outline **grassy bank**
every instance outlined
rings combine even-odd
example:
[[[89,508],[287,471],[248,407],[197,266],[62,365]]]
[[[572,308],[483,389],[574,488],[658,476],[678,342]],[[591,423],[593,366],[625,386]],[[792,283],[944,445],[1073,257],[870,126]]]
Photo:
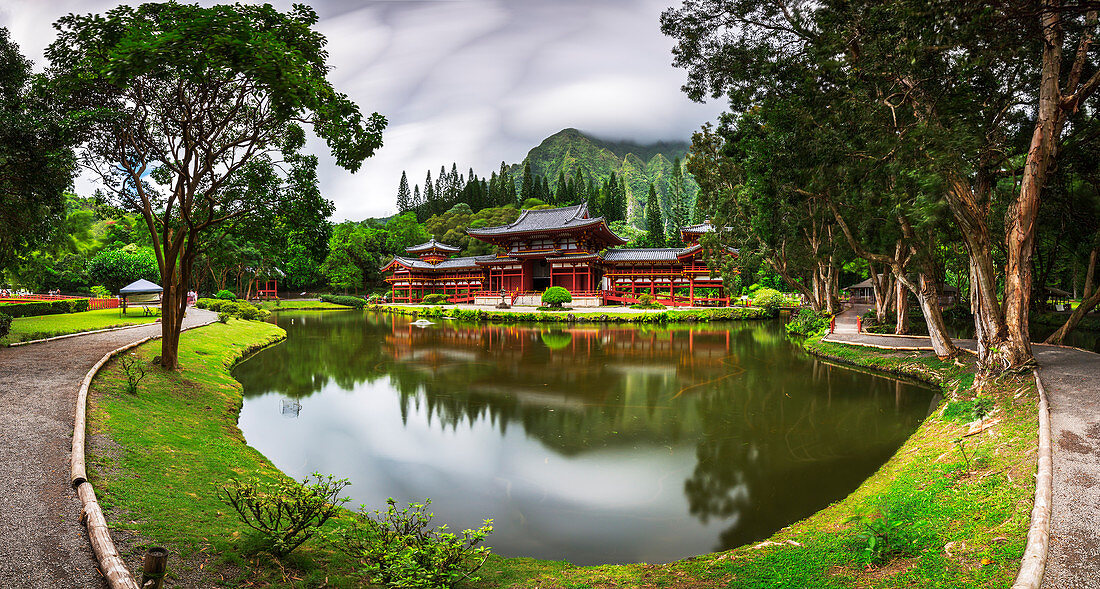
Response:
[[[446,317],[469,321],[571,323],[593,322],[597,323],[649,323],[698,322],[764,319],[774,317],[763,309],[751,307],[736,307],[682,310],[660,310],[621,312],[584,308],[567,311],[521,311],[511,310],[465,309],[447,305],[436,306],[396,305],[379,305],[370,307],[380,311],[425,318],[441,318]]]
[[[10,333],[0,340],[1,345],[47,338],[56,336],[138,324],[155,322],[159,317],[142,315],[140,309],[135,313],[132,309],[128,315],[120,315],[119,309],[103,309],[76,313],[57,314],[15,318],[12,322]]]
[[[349,568],[325,550],[309,542],[281,564],[266,556],[247,555],[247,529],[215,495],[215,487],[231,478],[257,477],[262,480],[285,478],[266,458],[246,444],[236,422],[242,402],[241,387],[230,375],[229,369],[250,351],[281,340],[286,332],[269,323],[231,320],[226,324],[217,323],[181,334],[178,372],[163,372],[151,362],[161,347],[155,340],[134,350],[147,373],[136,396],[123,392],[125,378],[118,361],[113,359],[93,381],[88,431],[93,433],[88,470],[126,562],[137,564],[149,545],[167,546],[171,551],[169,582],[172,586],[189,587],[221,585],[238,586],[253,583],[295,587],[318,587],[330,573],[334,578],[331,587],[356,586],[347,573]]]
[[[259,307],[266,310],[275,312],[280,311],[323,310],[347,310],[351,307],[315,300],[290,300],[288,301],[265,301],[258,304]]]
[[[914,375],[942,386],[950,401],[937,408],[887,464],[845,499],[775,534],[764,544],[704,555],[669,564],[580,567],[561,562],[492,557],[483,569],[477,588],[569,589],[627,587],[736,588],[1009,587],[1019,566],[1032,504],[1036,430],[1036,395],[1031,378],[1007,379],[987,387],[981,394],[991,400],[998,423],[980,435],[963,438],[973,398],[969,368],[917,354],[883,352],[811,340],[805,345],[815,353],[874,369]],[[146,544],[168,545],[174,552],[172,564],[177,586],[207,585],[215,581],[229,586],[316,587],[363,586],[348,561],[314,538],[284,561],[246,554],[245,528],[213,495],[214,486],[233,476],[282,477],[263,456],[246,446],[236,425],[242,391],[227,370],[246,350],[279,339],[281,331],[267,324],[232,321],[185,333],[181,342],[181,371],[173,375],[151,370],[136,397],[121,393],[121,373],[113,361],[95,381],[91,429],[102,433],[94,447],[94,481],[116,527],[123,530],[128,562],[137,562]],[[852,518],[873,517],[884,510],[898,523],[894,531],[913,538],[913,552],[867,568],[859,559],[861,523]],[[160,347],[151,343],[136,352],[149,361]]]

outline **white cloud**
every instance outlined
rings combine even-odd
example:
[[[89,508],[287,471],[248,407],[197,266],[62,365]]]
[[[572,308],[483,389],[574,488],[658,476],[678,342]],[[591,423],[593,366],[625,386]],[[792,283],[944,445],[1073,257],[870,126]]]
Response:
[[[659,33],[658,15],[671,0],[554,1],[488,0],[356,2],[348,0],[312,1],[321,19],[317,28],[328,37],[333,85],[356,101],[366,113],[378,111],[389,119],[382,149],[354,175],[337,167],[319,140],[308,143],[320,156],[321,191],[337,205],[335,220],[393,214],[394,198],[401,170],[408,170],[410,183],[422,183],[425,171],[456,162],[463,173],[470,167],[486,175],[503,161],[516,162],[545,137],[565,127],[574,127],[609,138],[645,141],[689,138],[692,131],[716,116],[722,106],[693,104],[679,90],[685,73],[670,67],[672,41]],[[119,3],[88,0],[13,0],[0,9],[0,26],[8,27],[25,54],[42,67],[44,49],[53,39],[52,21],[70,12],[104,12]],[[81,180],[77,189],[88,192],[91,183]],[[273,2],[280,9],[289,9],[290,1]]]

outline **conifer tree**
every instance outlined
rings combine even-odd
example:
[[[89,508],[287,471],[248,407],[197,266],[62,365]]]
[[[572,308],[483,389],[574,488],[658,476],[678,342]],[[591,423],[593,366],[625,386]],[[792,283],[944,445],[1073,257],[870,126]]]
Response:
[[[559,170],[559,173],[555,189],[554,204],[560,206],[567,203],[567,184],[564,172],[564,170]]]
[[[645,210],[645,215],[648,234],[647,237],[648,245],[652,247],[664,247],[666,244],[663,221],[658,198],[654,186],[650,182],[648,195]]]
[[[536,198],[534,181],[531,170],[529,161],[525,160],[524,162],[521,195],[521,200],[525,201],[531,198]]]
[[[412,195],[410,191],[407,176],[405,171],[403,171],[400,179],[397,197],[397,208],[400,213],[407,212],[413,206],[412,199]]]
[[[412,210],[417,211],[419,216],[419,212],[423,206],[423,202],[421,193],[418,185],[415,185],[412,194],[411,202],[411,206]]]
[[[669,184],[669,209],[666,222],[669,235],[678,235],[681,228],[689,225],[691,205],[689,201],[690,197],[685,188],[681,161],[678,157],[674,159],[673,168]]]
[[[425,218],[429,217],[433,214],[432,207],[434,206],[435,198],[435,194],[434,183],[429,169],[426,176],[423,197],[422,216]]]

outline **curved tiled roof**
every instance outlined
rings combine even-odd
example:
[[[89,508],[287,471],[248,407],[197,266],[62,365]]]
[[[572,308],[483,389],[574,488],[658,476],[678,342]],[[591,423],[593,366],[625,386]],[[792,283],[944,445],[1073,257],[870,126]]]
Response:
[[[604,217],[588,217],[588,209],[586,203],[573,206],[538,210],[524,210],[516,221],[508,225],[472,229],[468,229],[467,233],[472,236],[490,236],[587,227],[604,223]]]
[[[435,249],[450,252],[457,252],[461,250],[460,248],[436,241],[434,237],[427,242],[417,245],[411,246],[406,248],[406,251],[410,253],[416,253],[428,251]]]
[[[441,261],[435,265],[416,258],[407,258],[399,256],[395,256],[393,260],[382,269],[384,270],[395,263],[411,269],[436,270],[477,269],[478,267],[475,262],[479,257],[477,256],[454,258]]]
[[[675,262],[684,248],[630,248],[626,249],[611,249],[604,252],[602,256],[603,260],[611,262],[656,261],[666,261]]]
[[[683,233],[700,234],[714,231],[713,227],[709,221],[695,225],[684,227],[680,230]]]

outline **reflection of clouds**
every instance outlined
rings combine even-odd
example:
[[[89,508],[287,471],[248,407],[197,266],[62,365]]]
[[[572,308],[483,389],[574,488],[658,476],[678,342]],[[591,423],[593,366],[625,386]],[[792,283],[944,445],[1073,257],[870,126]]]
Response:
[[[339,387],[329,386],[310,399],[310,410],[294,421],[281,420],[279,428],[269,426],[278,414],[277,394],[246,399],[239,423],[249,443],[291,476],[300,479],[315,470],[351,479],[352,504],[379,508],[388,496],[405,503],[431,497],[433,512],[447,515],[439,520],[456,530],[481,524],[481,518],[494,517],[496,528],[489,541],[495,552],[512,555],[537,555],[582,561],[595,558],[656,562],[708,551],[721,528],[717,521],[710,533],[699,534],[699,523],[684,517],[688,507],[678,483],[691,475],[694,449],[689,443],[651,448],[594,449],[579,457],[563,457],[517,427],[503,433],[486,418],[476,418],[458,428],[442,428],[423,406],[411,409],[403,425],[397,395],[381,384],[360,386],[357,395],[344,395]]]
[[[378,111],[389,119],[383,147],[355,176],[338,169],[319,140],[308,144],[322,159],[319,171],[323,193],[337,203],[337,219],[392,214],[394,197],[401,170],[408,170],[411,183],[422,183],[424,171],[457,162],[463,174],[471,166],[485,175],[498,167],[501,160],[518,163],[537,142],[562,128],[575,127],[607,138],[686,140],[701,123],[714,118],[722,105],[696,105],[678,90],[686,76],[670,66],[672,41],[659,34],[658,16],[668,0],[641,0],[526,2],[507,0],[360,2],[348,0],[316,0],[311,3],[321,18],[317,28],[328,37],[332,82],[368,112]],[[100,0],[10,0],[0,7],[0,26],[8,27],[24,52],[41,68],[43,51],[55,35],[51,23],[66,13],[104,12],[120,3]],[[91,194],[91,183],[82,178],[77,190]],[[277,0],[272,3],[285,12],[291,0]]]

